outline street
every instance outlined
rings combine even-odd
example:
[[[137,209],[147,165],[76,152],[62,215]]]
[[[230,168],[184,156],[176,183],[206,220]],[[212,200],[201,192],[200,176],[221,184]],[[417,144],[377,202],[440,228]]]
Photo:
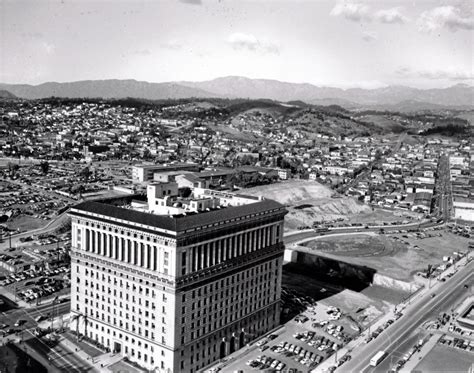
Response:
[[[402,230],[415,230],[433,227],[441,226],[443,223],[425,221],[423,222],[419,222],[402,225],[370,226],[367,229],[361,226],[353,227],[328,228],[328,231],[320,233],[316,232],[312,229],[284,236],[284,241],[285,245],[289,245],[304,239],[313,237],[324,236],[329,236],[333,234],[374,232],[379,233],[382,228],[385,233]]]
[[[463,284],[472,282],[474,275],[472,271],[474,266],[474,262],[471,261],[468,265],[460,269],[458,273],[450,280],[444,283],[440,283],[436,290],[434,289],[429,290],[424,296],[414,301],[412,305],[406,309],[403,316],[385,331],[375,340],[366,345],[352,352],[353,359],[342,367],[342,371],[361,372],[387,372],[396,362],[404,352],[405,353],[412,345],[409,337],[415,332],[418,327],[431,318],[435,317],[440,313],[448,311],[467,294]],[[380,350],[386,351],[387,355],[383,361],[376,368],[368,366],[370,359]],[[432,298],[431,294],[435,294]]]

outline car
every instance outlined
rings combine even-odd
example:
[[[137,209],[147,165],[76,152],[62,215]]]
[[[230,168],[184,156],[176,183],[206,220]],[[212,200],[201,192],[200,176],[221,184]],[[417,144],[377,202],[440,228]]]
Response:
[[[431,298],[433,298],[437,295],[434,293],[432,295],[431,293]]]
[[[27,322],[27,321],[23,319],[19,319],[15,322],[14,326],[17,327],[18,327],[22,325]]]
[[[468,289],[467,288],[470,286],[468,284],[464,284],[464,288]]]
[[[3,323],[1,324],[0,325],[0,329],[5,329],[8,325]]]

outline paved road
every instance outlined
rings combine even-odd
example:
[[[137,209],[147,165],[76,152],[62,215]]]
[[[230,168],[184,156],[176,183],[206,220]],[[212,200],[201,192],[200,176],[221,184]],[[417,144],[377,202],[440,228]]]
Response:
[[[374,232],[379,233],[382,228],[386,234],[394,231],[405,230],[415,230],[428,228],[433,227],[440,226],[444,223],[428,222],[418,222],[416,223],[411,223],[403,225],[370,226],[369,228],[359,227],[339,227],[331,228],[326,232],[322,232],[318,233],[313,230],[306,230],[301,232],[289,234],[285,235],[284,239],[284,243],[288,245],[308,238],[322,236],[329,236],[332,234],[357,233]]]
[[[451,185],[449,165],[449,158],[445,155],[441,155],[439,159],[438,167],[437,184],[437,193],[439,197],[439,211],[441,215],[444,219],[446,221],[450,218],[451,214],[450,208],[451,194]]]
[[[33,334],[33,330],[38,326],[37,317],[42,315],[46,320],[39,322],[43,327],[52,326],[55,328],[63,326],[67,328],[67,323],[61,325],[61,321],[57,320],[52,324],[48,316],[53,316],[57,317],[66,314],[70,312],[70,301],[58,304],[44,304],[34,308],[28,309],[12,309],[0,314],[0,322],[9,325],[4,329],[13,328],[22,330],[16,335],[11,335],[6,338],[9,339],[16,338],[24,341],[19,347],[26,349],[28,353],[41,362],[51,372],[62,372],[83,373],[93,370],[89,363],[84,361],[75,355],[75,351],[70,351],[62,345],[58,345],[48,346],[43,339],[37,337]],[[27,321],[18,328],[14,327],[14,323],[19,319]]]
[[[70,300],[66,302],[55,304],[50,303],[41,305],[34,308],[26,309],[22,308],[14,309],[0,313],[0,323],[9,325],[5,329],[12,328],[17,329],[14,325],[16,321],[20,319],[27,321],[21,326],[21,330],[33,329],[38,326],[37,317],[42,316],[46,320],[54,314],[55,317],[66,314],[70,312]],[[61,326],[56,323],[52,326],[58,327]]]
[[[460,269],[458,273],[450,280],[429,291],[426,295],[414,301],[413,305],[409,308],[405,310],[405,315],[392,325],[377,338],[365,346],[354,351],[353,354],[353,359],[342,367],[342,371],[346,372],[387,372],[406,350],[413,345],[407,345],[417,339],[412,337],[419,326],[429,319],[434,317],[443,312],[450,311],[452,307],[466,295],[467,290],[463,285],[467,283],[471,284],[474,278],[473,267],[474,269],[474,261],[471,261],[468,265]],[[388,354],[381,364],[375,368],[369,366],[370,359],[380,350],[385,350]],[[435,293],[434,297],[430,296]]]
[[[46,233],[54,230],[60,227],[67,222],[69,218],[66,211],[61,214],[57,216],[52,220],[50,221],[43,227],[28,231],[13,235],[11,238],[11,247],[16,247],[17,244],[21,243],[20,238],[28,237],[34,235],[38,235]],[[3,237],[4,242],[0,244],[0,249],[5,249],[10,247],[10,240],[8,236]]]

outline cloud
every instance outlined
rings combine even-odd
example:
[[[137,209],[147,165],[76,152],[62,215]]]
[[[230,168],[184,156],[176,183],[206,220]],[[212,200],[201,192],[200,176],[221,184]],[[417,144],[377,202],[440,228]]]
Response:
[[[41,39],[45,36],[42,33],[38,32],[23,32],[22,34],[21,32],[21,37],[25,39]]]
[[[179,0],[179,2],[186,4],[195,5],[202,5],[202,0]]]
[[[42,45],[42,47],[47,54],[50,55],[54,53],[56,49],[56,46],[54,44],[47,42],[43,42]]]
[[[451,31],[454,32],[460,29],[467,30],[474,30],[474,18],[472,13],[462,13],[460,8],[448,5],[449,6],[440,6],[428,11],[423,12],[418,19],[417,23],[420,31],[427,32],[432,32],[443,28],[447,28]]]
[[[132,52],[132,54],[137,55],[146,56],[151,55],[151,51],[148,49],[142,49],[140,50],[136,50]]]
[[[279,49],[278,45],[267,40],[261,39],[257,39],[254,35],[250,34],[240,33],[233,33],[228,37],[227,42],[236,50],[245,50],[265,54],[279,54]]]
[[[371,31],[364,31],[363,34],[362,39],[367,42],[371,42],[377,40],[377,34],[375,32]]]
[[[410,77],[421,78],[432,80],[442,80],[461,81],[465,81],[474,80],[473,72],[464,71],[460,69],[454,69],[454,68],[443,70],[440,69],[436,70],[414,70],[408,67],[399,67],[395,72],[396,75],[406,78]]]
[[[180,50],[183,48],[183,44],[180,42],[176,40],[171,40],[161,44],[160,46],[162,49],[175,50]]]
[[[408,18],[402,14],[402,7],[397,7],[375,11],[374,11],[367,5],[363,3],[350,1],[344,0],[346,1],[339,1],[330,12],[330,16],[342,16],[348,20],[356,22],[365,21],[369,22],[376,21],[387,24],[402,24],[407,22]]]
[[[373,18],[380,22],[388,24],[396,24],[394,23],[402,24],[407,22],[408,18],[403,15],[400,7],[397,7],[393,8],[382,10],[375,12]]]
[[[369,7],[365,4],[352,2],[347,2],[343,1],[345,2],[340,2],[334,6],[330,13],[331,16],[342,16],[348,20],[358,22],[362,20],[371,20],[370,11]]]

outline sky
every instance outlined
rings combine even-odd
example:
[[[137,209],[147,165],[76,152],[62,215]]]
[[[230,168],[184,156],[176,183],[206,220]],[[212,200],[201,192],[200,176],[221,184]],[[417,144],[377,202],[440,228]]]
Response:
[[[353,87],[372,88],[390,85],[404,85],[421,88],[446,87],[460,83],[473,84],[474,68],[474,1],[452,0],[395,1],[319,0],[303,1],[243,0],[103,0],[99,1],[85,0],[0,0],[0,82],[34,84],[52,81],[61,82],[102,79],[133,79],[154,82],[181,81],[201,81],[232,75],[346,88]]]

